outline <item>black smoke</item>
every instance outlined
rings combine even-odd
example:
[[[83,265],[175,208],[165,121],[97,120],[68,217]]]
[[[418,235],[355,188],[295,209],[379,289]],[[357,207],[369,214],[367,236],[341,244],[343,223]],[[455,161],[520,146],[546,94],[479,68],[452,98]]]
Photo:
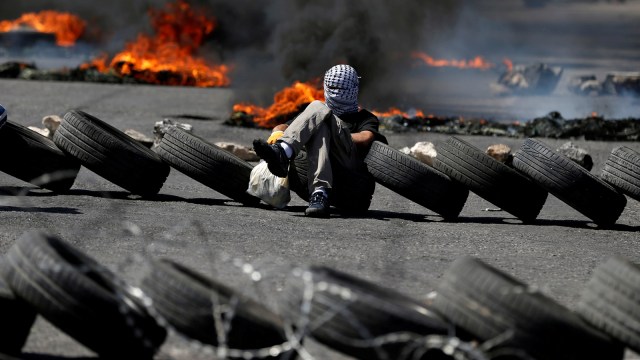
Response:
[[[410,52],[417,50],[432,37],[439,36],[451,28],[457,16],[458,0],[406,0],[400,1],[376,0],[280,0],[266,1],[244,0],[188,0],[191,4],[217,19],[218,27],[201,55],[213,61],[221,61],[233,66],[232,81],[239,98],[267,103],[275,91],[297,80],[305,81],[320,78],[329,67],[339,63],[352,64],[362,77],[362,94],[365,102],[380,103],[397,101],[410,59]],[[83,40],[97,43],[100,49],[112,53],[119,51],[126,41],[134,39],[137,33],[150,30],[147,11],[151,7],[159,8],[170,1],[162,0],[93,2],[66,0],[33,0],[23,1],[0,2],[0,11],[3,19],[18,18],[22,13],[50,9],[75,13],[88,22],[87,35]]]

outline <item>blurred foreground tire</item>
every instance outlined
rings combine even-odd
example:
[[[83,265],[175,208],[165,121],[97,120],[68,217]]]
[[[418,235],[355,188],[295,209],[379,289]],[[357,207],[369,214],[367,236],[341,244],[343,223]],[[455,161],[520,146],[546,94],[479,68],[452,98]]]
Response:
[[[365,212],[369,209],[375,189],[375,180],[372,175],[368,172],[366,166],[363,164],[362,168],[352,171],[347,171],[343,169],[335,167],[332,169],[334,182],[329,199],[332,205],[344,212],[351,213],[358,213]],[[300,151],[292,162],[289,171],[289,182],[291,190],[295,192],[299,197],[306,201],[309,201],[309,184],[308,171],[309,165],[306,151]]]
[[[8,286],[4,279],[4,271],[6,271],[4,258],[0,258],[0,317],[1,321],[0,326],[0,360],[3,354],[19,355],[26,341],[36,317],[36,311],[22,300],[16,297]]]
[[[347,274],[324,267],[312,267],[307,270],[297,270],[298,274],[286,293],[288,302],[283,306],[286,316],[298,331],[304,335],[308,333],[318,341],[329,347],[359,359],[451,359],[436,346],[430,347],[429,339],[433,338],[458,341],[450,336],[454,332],[454,328],[445,322],[442,317],[430,310],[425,304],[389,289],[384,288]],[[455,350],[457,354],[480,352],[472,347],[464,345]]]
[[[598,224],[604,226],[613,225],[623,211],[626,204],[626,197],[609,185],[567,157],[556,152],[542,142],[532,139],[527,139],[522,146],[514,155],[513,165],[520,171],[561,200]]]
[[[507,212],[526,222],[534,221],[545,203],[547,196],[547,192],[511,168],[499,162],[470,144],[455,137],[451,137],[438,148],[438,154],[434,161],[434,167],[446,174],[453,180],[466,187],[476,194]]]
[[[257,205],[261,200],[246,193],[249,183],[250,176],[253,166],[235,155],[221,148],[183,130],[170,126],[156,150],[159,156],[172,167],[195,180],[234,200],[247,205]]]
[[[152,196],[159,192],[170,171],[169,166],[164,163],[158,155],[124,133],[101,120],[80,110],[73,110],[66,113],[63,120],[54,135],[53,140],[60,149],[79,160],[82,165],[111,182],[135,194],[146,196]]]
[[[280,318],[265,307],[202,275],[170,260],[151,260],[151,272],[142,280],[142,290],[152,301],[152,305],[161,316],[178,331],[188,337],[210,345],[218,346],[223,331],[227,348],[237,350],[257,350],[261,348],[263,356],[270,353],[270,348],[282,350],[281,345],[286,342],[283,323]],[[282,359],[293,359],[291,351],[285,351],[275,358]],[[215,316],[220,315],[220,326],[230,325],[229,331],[216,327]],[[230,359],[240,357],[229,354]]]
[[[116,277],[111,271],[83,253],[58,238],[40,232],[26,232],[8,252],[3,273],[9,286],[15,295],[27,303],[52,324],[95,352],[102,357],[118,359],[151,359],[165,338],[166,330],[158,325],[146,310],[135,290]]]
[[[583,293],[577,311],[582,317],[593,326],[608,334],[615,339],[626,345],[636,352],[640,354],[640,266],[620,258],[612,258],[596,268]]]
[[[451,180],[448,176],[416,159],[386,145],[376,140],[372,145],[365,160],[369,171],[377,182],[402,196],[439,214],[448,220],[457,218],[463,207],[468,196],[468,190]]]
[[[80,168],[80,163],[72,157],[66,155],[49,139],[19,124],[8,121],[0,130],[0,153],[4,154],[0,163],[0,171],[37,186],[57,192],[66,192],[72,187]]]
[[[637,152],[627,147],[619,147],[613,150],[605,164],[601,174],[601,179],[610,184],[622,192],[640,202],[640,153]]]
[[[433,303],[434,309],[481,342],[495,340],[495,346],[489,353],[511,353],[516,358],[526,358],[527,355],[536,359],[556,360],[623,359],[623,347],[614,342],[605,335],[591,328],[576,315],[546,296],[509,275],[474,258],[463,258],[455,261],[447,271],[438,287]]]

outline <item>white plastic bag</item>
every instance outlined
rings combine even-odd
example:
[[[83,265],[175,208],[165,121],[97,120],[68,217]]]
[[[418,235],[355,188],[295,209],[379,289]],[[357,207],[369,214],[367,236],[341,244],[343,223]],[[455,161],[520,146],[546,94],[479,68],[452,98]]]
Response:
[[[272,174],[268,169],[268,165],[265,161],[261,161],[258,165],[253,168],[250,175],[249,185],[247,191],[248,194],[255,196],[259,198],[266,203],[276,208],[281,209],[287,206],[291,199],[288,178],[280,178]]]

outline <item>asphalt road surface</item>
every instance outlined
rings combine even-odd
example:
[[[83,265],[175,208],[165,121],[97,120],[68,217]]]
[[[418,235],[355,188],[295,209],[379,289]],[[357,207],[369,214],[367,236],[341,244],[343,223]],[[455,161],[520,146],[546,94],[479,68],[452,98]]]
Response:
[[[369,212],[361,217],[332,216],[329,220],[304,218],[303,213],[306,204],[294,195],[290,206],[285,211],[244,207],[172,169],[157,201],[142,200],[83,168],[69,194],[56,195],[0,173],[0,253],[4,253],[25,230],[44,229],[55,233],[134,282],[145,270],[143,258],[149,256],[169,257],[212,275],[278,309],[284,285],[292,267],[319,263],[330,266],[422,299],[434,289],[443,273],[454,259],[468,255],[478,257],[537,287],[566,306],[574,307],[593,267],[616,253],[640,263],[640,204],[630,199],[615,228],[600,230],[586,218],[551,195],[535,224],[525,225],[503,211],[485,211],[496,207],[474,194],[470,195],[458,221],[445,222],[436,214],[378,185]],[[9,119],[22,124],[38,126],[44,115],[65,113],[68,109],[83,109],[122,130],[132,128],[151,135],[154,122],[170,117],[193,125],[195,133],[212,142],[229,141],[250,145],[252,139],[269,136],[266,130],[229,127],[222,123],[230,113],[232,90],[15,81],[2,80],[0,84],[0,102],[9,110]],[[28,353],[67,357],[92,356],[90,352],[42,320],[38,320],[24,349]],[[387,134],[391,147],[400,148],[421,141],[431,141],[438,145],[447,139],[444,135],[412,133],[408,134]],[[574,140],[592,153],[595,165],[592,173],[598,174],[609,152],[621,143]],[[172,337],[158,358],[192,359],[203,352]],[[492,143],[505,143],[516,150],[524,139],[480,137],[464,137],[482,150]],[[234,263],[233,259],[240,259],[260,270],[264,280],[253,284]],[[343,358],[310,340],[308,350],[318,358]],[[640,152],[640,142],[623,144]],[[555,148],[565,141],[544,140]],[[6,152],[1,157],[21,155]]]

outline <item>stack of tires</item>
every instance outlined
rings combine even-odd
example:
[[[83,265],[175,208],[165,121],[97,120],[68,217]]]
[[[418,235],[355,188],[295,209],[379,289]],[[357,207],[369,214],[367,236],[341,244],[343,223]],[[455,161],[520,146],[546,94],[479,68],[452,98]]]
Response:
[[[138,287],[132,285],[75,247],[53,235],[40,232],[28,232],[19,238],[5,256],[0,258],[0,315],[7,326],[0,327],[0,355],[19,356],[36,317],[42,317],[101,357],[152,359],[164,343],[168,330],[200,344],[212,347],[229,358],[261,358],[294,359],[304,348],[305,338],[309,337],[333,349],[358,359],[421,359],[425,360],[546,359],[622,359],[624,347],[640,352],[640,315],[636,301],[640,295],[640,266],[621,258],[613,258],[597,267],[584,289],[576,310],[572,311],[557,303],[537,289],[478,259],[467,257],[456,260],[445,273],[435,291],[425,300],[418,300],[334,269],[318,266],[294,270],[283,294],[281,314],[213,279],[170,259],[147,259],[149,266]]]
[[[455,220],[460,214],[471,191],[526,223],[536,221],[549,192],[601,226],[613,226],[627,204],[625,195],[640,200],[640,154],[626,147],[615,148],[604,167],[601,177],[597,177],[540,141],[528,138],[513,157],[513,167],[500,163],[465,141],[452,136],[438,148],[438,155],[431,167],[380,142],[372,143],[362,168],[347,172],[334,168],[335,185],[331,197],[332,205],[347,213],[362,213],[370,208],[376,182],[440,215],[446,220]],[[154,152],[98,118],[79,110],[68,111],[51,140],[7,119],[6,111],[0,107],[0,150],[7,153],[18,152],[22,156],[6,156],[0,164],[0,170],[23,180],[56,192],[66,192],[72,187],[81,165],[130,192],[146,197],[155,196],[164,184],[171,167],[233,200],[255,207],[261,200],[246,193],[253,165],[203,139],[175,127],[170,127]],[[288,175],[291,189],[305,201],[309,196],[308,160],[303,150],[294,159]]]

